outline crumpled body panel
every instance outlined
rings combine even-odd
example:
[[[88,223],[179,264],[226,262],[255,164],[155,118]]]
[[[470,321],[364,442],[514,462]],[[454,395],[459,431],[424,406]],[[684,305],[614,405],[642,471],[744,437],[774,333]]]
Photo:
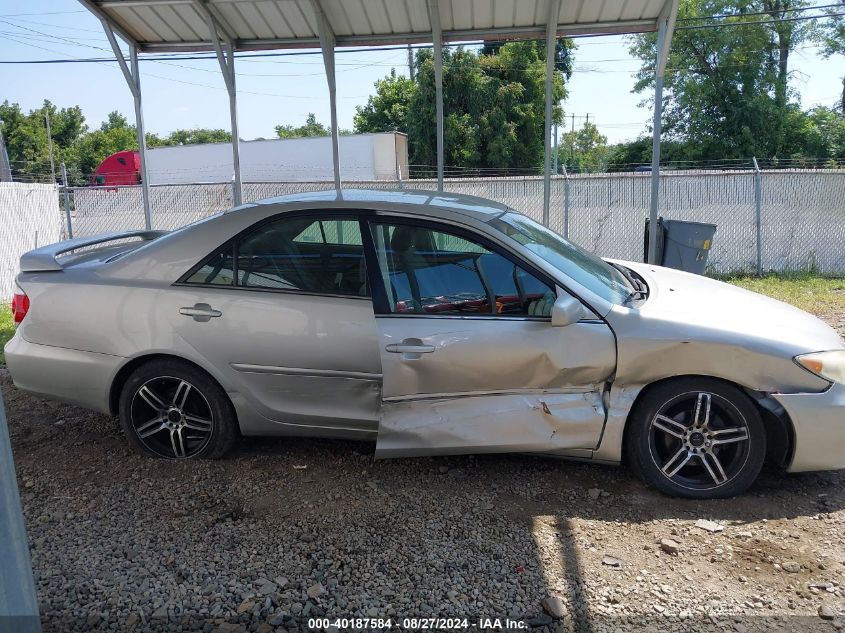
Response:
[[[597,386],[593,391],[573,393],[520,393],[425,399],[407,403],[385,403],[382,409],[375,458],[448,454],[515,452],[537,452],[550,453],[573,448],[594,447],[604,425],[604,409],[600,391]]]

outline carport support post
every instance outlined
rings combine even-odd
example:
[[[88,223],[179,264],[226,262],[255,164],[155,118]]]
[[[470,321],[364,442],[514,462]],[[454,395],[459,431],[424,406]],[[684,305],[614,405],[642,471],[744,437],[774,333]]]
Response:
[[[557,33],[557,25],[560,9],[560,0],[549,0],[549,12],[547,17],[546,42],[546,72],[545,95],[544,163],[544,190],[542,224],[548,227],[550,216],[551,178],[551,144],[553,109],[552,97],[553,93],[553,83],[555,68],[555,57]]]
[[[63,185],[62,189],[63,193],[63,205],[66,217],[67,227],[67,239],[73,239],[72,221],[70,207],[69,190],[66,166],[62,161],[61,166],[62,181]]]
[[[233,189],[233,206],[239,206],[242,202],[242,185],[239,152],[239,136],[237,114],[237,99],[235,79],[234,56],[234,46],[231,41],[227,42],[225,54],[213,23],[209,17],[209,23],[212,38],[229,97],[229,103],[231,127],[234,180]]]
[[[563,231],[563,237],[569,240],[569,226],[570,204],[570,184],[568,172],[564,163],[563,167],[564,183],[564,208]]]
[[[654,110],[653,127],[653,147],[651,171],[651,189],[649,227],[648,264],[657,264],[657,236],[658,208],[659,202],[660,150],[662,123],[663,73],[658,73],[655,78]],[[666,29],[666,23],[661,21],[658,33],[658,60],[665,45]]]
[[[194,7],[204,16],[209,32],[210,38],[215,50],[229,97],[230,118],[232,142],[234,180],[233,185],[233,206],[239,206],[242,202],[242,186],[239,151],[239,137],[237,115],[237,99],[234,60],[235,41],[231,29],[226,25],[220,23],[219,19],[212,14],[205,0],[194,0]],[[226,41],[225,54],[221,39]]]
[[[135,110],[136,126],[140,158],[142,194],[145,222],[145,226],[148,231],[152,228],[149,180],[148,176],[147,165],[145,131],[142,108],[142,97],[139,72],[137,48],[134,44],[129,44],[130,56],[134,89],[133,93]]]
[[[14,464],[2,397],[0,395],[0,524],[3,528],[3,536],[0,540],[0,620],[0,631],[20,633],[41,633],[38,604],[33,577],[27,536],[21,508],[21,502],[16,480]]]
[[[756,273],[758,277],[762,275],[762,177],[756,157],[753,157],[754,179],[755,215],[756,245]]]
[[[313,0],[313,4],[317,18],[319,38],[323,57],[326,76],[329,90],[330,104],[331,135],[333,159],[334,181],[336,190],[340,193],[341,187],[339,156],[339,145],[337,111],[335,64],[335,54],[334,50],[336,42],[334,32],[326,17],[319,0]]]
[[[655,77],[654,115],[653,124],[653,147],[651,177],[651,191],[649,223],[648,263],[657,264],[657,228],[659,199],[660,159],[660,147],[662,127],[662,113],[663,89],[665,69],[674,29],[678,6],[678,0],[667,0],[659,17]]]
[[[442,65],[442,29],[440,19],[438,0],[428,0],[429,19],[432,28],[433,58],[435,82],[436,110],[436,133],[437,155],[437,192],[443,192],[444,186],[444,119]]]
[[[127,39],[130,56],[130,65],[128,66],[116,39],[112,25],[107,20],[101,19],[102,25],[106,36],[109,42],[119,66],[124,75],[126,81],[134,100],[137,138],[138,142],[141,166],[142,199],[144,211],[146,229],[150,230],[152,225],[151,220],[149,182],[147,170],[145,133],[142,108],[140,78],[139,73],[137,51],[137,44],[133,41]]]

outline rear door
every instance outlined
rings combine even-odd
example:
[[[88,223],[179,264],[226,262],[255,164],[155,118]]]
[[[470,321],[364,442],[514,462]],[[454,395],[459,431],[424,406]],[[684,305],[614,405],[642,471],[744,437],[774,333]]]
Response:
[[[553,281],[479,234],[446,224],[396,218],[371,220],[373,284],[378,284],[375,306],[383,376],[383,404],[377,444],[377,456],[524,451],[549,452],[596,448],[604,425],[603,387],[615,369],[615,340],[609,327],[596,317],[565,327],[551,327],[551,308],[559,291]]]
[[[187,275],[173,291],[172,321],[178,336],[225,376],[225,380],[260,414],[272,421],[303,426],[375,433],[380,405],[381,363],[377,348],[377,335],[361,237],[360,225],[356,213],[285,213],[251,229],[229,243]],[[245,431],[268,432],[267,427]]]

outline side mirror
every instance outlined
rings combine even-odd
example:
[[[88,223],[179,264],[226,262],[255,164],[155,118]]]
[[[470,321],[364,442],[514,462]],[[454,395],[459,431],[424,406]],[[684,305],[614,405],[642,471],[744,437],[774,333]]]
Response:
[[[553,327],[562,327],[570,325],[577,322],[587,314],[581,302],[569,295],[565,294],[557,297],[553,305],[551,315],[551,322]]]

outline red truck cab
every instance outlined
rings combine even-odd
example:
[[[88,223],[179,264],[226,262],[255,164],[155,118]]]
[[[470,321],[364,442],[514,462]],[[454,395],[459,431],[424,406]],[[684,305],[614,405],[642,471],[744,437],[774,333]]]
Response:
[[[136,185],[140,184],[140,154],[136,151],[128,150],[114,153],[104,159],[96,169],[90,183],[94,186],[105,186]]]

